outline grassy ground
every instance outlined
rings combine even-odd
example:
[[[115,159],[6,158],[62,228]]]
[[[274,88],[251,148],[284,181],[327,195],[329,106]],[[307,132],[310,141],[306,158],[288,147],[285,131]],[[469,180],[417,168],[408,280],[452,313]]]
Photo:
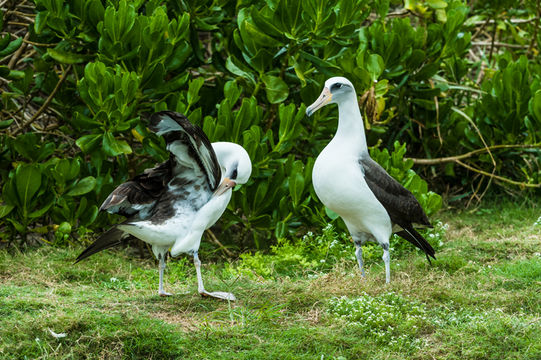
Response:
[[[157,296],[157,265],[153,262],[128,257],[125,251],[106,251],[74,266],[72,261],[82,249],[58,249],[47,247],[17,255],[0,254],[0,358],[174,359],[529,359],[541,359],[541,224],[536,224],[541,212],[528,206],[504,204],[470,213],[447,212],[438,215],[449,227],[432,268],[418,252],[410,252],[391,260],[391,285],[385,285],[382,260],[367,258],[368,277],[361,281],[352,256],[338,262],[329,270],[320,271],[309,265],[295,265],[294,260],[287,270],[274,269],[266,276],[234,271],[243,264],[204,264],[203,275],[208,290],[232,291],[239,300],[233,303],[201,298],[196,293],[195,270],[188,259],[170,262],[166,276],[166,289],[176,294],[166,299]],[[50,331],[67,334],[62,338],[55,338]]]

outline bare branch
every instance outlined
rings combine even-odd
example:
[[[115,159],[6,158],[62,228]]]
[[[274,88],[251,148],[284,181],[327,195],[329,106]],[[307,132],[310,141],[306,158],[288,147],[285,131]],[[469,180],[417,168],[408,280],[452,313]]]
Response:
[[[487,148],[478,149],[464,154],[454,156],[438,158],[429,159],[411,158],[414,164],[421,165],[433,165],[442,164],[450,162],[455,162],[458,160],[466,159],[471,157],[476,154],[487,152],[487,150],[505,149],[516,148],[541,148],[541,144],[522,144],[512,145],[506,144],[508,145],[497,145],[491,146]]]
[[[10,135],[15,136],[21,131],[27,127],[35,121],[48,106],[53,99],[60,87],[67,77],[68,74],[71,69],[71,63],[64,72],[62,76],[51,93],[43,104],[32,117],[18,128],[13,131]]]
[[[505,182],[522,187],[539,188],[541,188],[541,184],[532,184],[521,182],[516,181],[500,176],[478,169],[475,168],[459,160],[455,160],[455,162],[464,167],[470,170],[489,177],[498,180]]]

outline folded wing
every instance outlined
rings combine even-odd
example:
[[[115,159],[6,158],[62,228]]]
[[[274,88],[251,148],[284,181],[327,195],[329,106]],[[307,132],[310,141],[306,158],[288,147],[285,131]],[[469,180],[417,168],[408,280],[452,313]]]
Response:
[[[397,234],[425,252],[428,260],[430,261],[429,256],[434,257],[435,251],[425,238],[412,227],[418,225],[432,227],[426,214],[414,195],[386,172],[379,164],[367,156],[361,158],[359,162],[365,176],[365,179],[370,189],[389,214],[392,223],[397,225],[402,229]]]

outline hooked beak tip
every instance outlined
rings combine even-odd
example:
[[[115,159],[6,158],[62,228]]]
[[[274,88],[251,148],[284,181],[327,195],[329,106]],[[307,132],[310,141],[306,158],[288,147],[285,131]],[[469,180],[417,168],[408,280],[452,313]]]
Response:
[[[231,189],[236,186],[236,182],[226,177],[224,179],[216,190],[215,193],[215,195],[219,195],[217,196],[224,194],[227,190]]]
[[[306,109],[306,115],[310,117],[315,111],[331,102],[332,98],[332,95],[330,91],[327,87],[325,87],[320,95],[317,100]]]

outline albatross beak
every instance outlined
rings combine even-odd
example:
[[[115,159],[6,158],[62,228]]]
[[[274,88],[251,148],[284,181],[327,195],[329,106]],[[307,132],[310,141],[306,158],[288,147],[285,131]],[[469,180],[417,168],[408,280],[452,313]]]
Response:
[[[229,189],[234,188],[232,187],[236,186],[236,182],[226,177],[215,191],[214,194],[215,196],[219,196],[223,194]]]
[[[310,116],[316,111],[320,108],[328,104],[332,99],[332,95],[330,91],[327,87],[325,87],[322,92],[321,94],[316,101],[307,108],[306,111],[307,116]]]

